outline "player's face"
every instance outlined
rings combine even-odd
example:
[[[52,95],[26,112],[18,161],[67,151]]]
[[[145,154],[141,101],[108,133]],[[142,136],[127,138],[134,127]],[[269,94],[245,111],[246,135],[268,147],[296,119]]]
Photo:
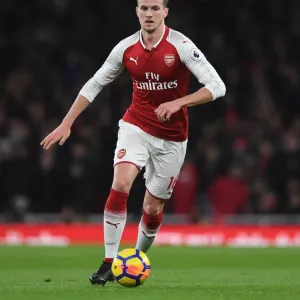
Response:
[[[138,6],[136,9],[137,15],[139,19],[142,29],[149,33],[153,33],[164,21],[168,14],[168,8],[163,7],[163,0],[139,0],[138,2]]]

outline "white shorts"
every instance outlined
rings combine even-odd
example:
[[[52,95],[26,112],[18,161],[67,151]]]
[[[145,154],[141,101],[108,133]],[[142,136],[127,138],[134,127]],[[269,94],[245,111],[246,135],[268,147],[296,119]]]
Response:
[[[136,165],[139,170],[145,167],[145,172],[144,177],[146,181],[146,187],[149,193],[153,196],[160,199],[169,199],[171,196],[183,163],[185,157],[187,145],[187,140],[183,142],[173,142],[157,138],[145,132],[138,127],[129,123],[119,120],[119,126],[118,139],[114,159],[114,166],[120,163],[128,162]]]

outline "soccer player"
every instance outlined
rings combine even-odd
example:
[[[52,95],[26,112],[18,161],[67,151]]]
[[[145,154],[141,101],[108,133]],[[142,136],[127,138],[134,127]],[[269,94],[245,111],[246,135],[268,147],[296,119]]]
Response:
[[[48,149],[57,142],[62,146],[70,134],[72,124],[79,115],[94,99],[105,85],[110,83],[126,68],[131,74],[133,85],[133,94],[132,103],[119,123],[118,137],[114,159],[114,174],[111,190],[104,209],[104,228],[105,256],[102,264],[98,270],[89,277],[91,283],[104,285],[108,281],[113,281],[111,270],[111,264],[117,253],[123,231],[126,223],[127,207],[127,200],[132,185],[139,171],[145,166],[145,179],[146,191],[143,204],[143,214],[139,224],[136,248],[146,252],[152,244],[162,223],[162,213],[165,201],[170,198],[185,157],[188,134],[188,119],[187,108],[209,102],[225,95],[225,86],[216,71],[201,52],[189,38],[165,25],[165,19],[168,15],[168,0],[137,0],[136,12],[141,26],[141,30],[121,41],[112,51],[102,66],[88,82],[84,85],[72,106],[60,125],[41,142],[44,149]],[[187,95],[189,83],[190,72],[194,74],[199,81],[204,86],[193,94]]]

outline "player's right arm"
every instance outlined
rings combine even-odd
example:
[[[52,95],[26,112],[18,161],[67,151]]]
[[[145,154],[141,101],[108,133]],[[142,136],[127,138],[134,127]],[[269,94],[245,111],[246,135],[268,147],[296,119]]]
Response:
[[[76,119],[86,108],[95,98],[103,88],[110,83],[121,73],[124,68],[122,62],[123,56],[122,49],[123,47],[121,42],[114,48],[105,62],[102,66],[88,82],[82,88],[70,109],[59,126],[48,135],[45,138],[40,144],[43,148],[43,149],[47,150],[53,145],[58,142],[62,146],[64,143],[70,135],[72,125]]]

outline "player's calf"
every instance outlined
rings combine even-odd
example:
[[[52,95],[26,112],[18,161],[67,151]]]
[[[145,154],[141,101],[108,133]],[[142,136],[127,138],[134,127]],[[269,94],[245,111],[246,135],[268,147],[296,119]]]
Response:
[[[141,220],[139,224],[138,235],[138,237],[136,245],[136,249],[138,249],[146,253],[149,249],[153,243],[156,236],[162,223],[162,210],[157,214],[153,215],[149,215],[145,210],[143,210],[143,214]]]
[[[124,193],[111,189],[110,194],[106,202],[104,213],[104,231],[105,253],[105,257],[101,266],[96,272],[91,275],[89,279],[92,284],[99,284],[104,285],[108,281],[112,281],[113,277],[111,271],[111,264],[118,251],[119,246],[122,234],[126,223],[127,213],[127,202],[128,194]]]
[[[104,213],[104,230],[105,252],[105,257],[104,261],[111,260],[116,256],[120,242],[123,231],[126,223],[127,213],[127,200],[129,195],[125,193],[120,192],[113,189],[112,188],[110,194],[106,202]]]

